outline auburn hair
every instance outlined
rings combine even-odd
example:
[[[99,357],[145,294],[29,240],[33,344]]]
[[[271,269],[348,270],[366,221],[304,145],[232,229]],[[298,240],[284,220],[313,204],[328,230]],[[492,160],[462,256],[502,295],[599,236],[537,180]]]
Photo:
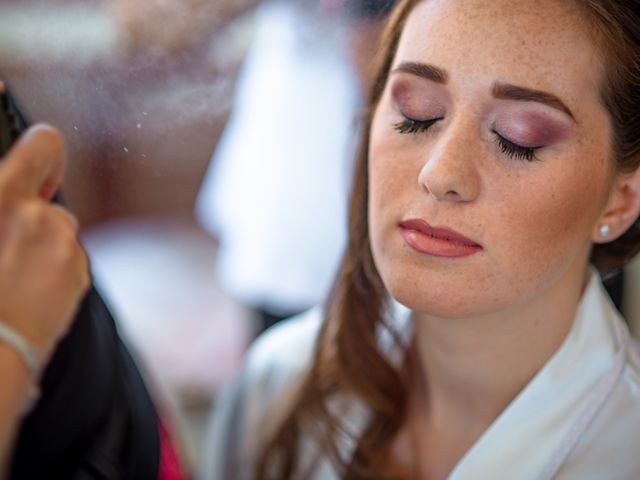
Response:
[[[380,469],[379,459],[384,457],[404,422],[408,403],[408,382],[402,369],[392,365],[380,348],[378,337],[381,329],[386,329],[397,340],[397,335],[385,321],[389,298],[374,262],[370,246],[368,222],[368,148],[372,118],[386,84],[406,20],[413,8],[423,0],[402,0],[391,13],[378,50],[380,56],[375,63],[374,80],[365,111],[360,146],[356,161],[349,211],[349,241],[338,273],[324,309],[324,319],[309,370],[301,381],[293,405],[262,446],[255,464],[255,479],[264,480],[307,478],[312,464],[303,464],[300,447],[302,437],[315,443],[318,454],[330,459],[343,479],[385,478]],[[573,2],[584,9],[586,20],[593,24],[597,44],[606,62],[605,76],[601,89],[601,99],[609,112],[614,132],[612,166],[618,172],[633,172],[640,166],[640,0],[564,0]],[[591,261],[602,273],[620,268],[640,250],[640,226],[637,221],[619,240],[593,247]],[[355,452],[341,452],[339,440],[354,435],[331,403],[337,397],[354,398],[372,412],[364,430],[354,438]]]

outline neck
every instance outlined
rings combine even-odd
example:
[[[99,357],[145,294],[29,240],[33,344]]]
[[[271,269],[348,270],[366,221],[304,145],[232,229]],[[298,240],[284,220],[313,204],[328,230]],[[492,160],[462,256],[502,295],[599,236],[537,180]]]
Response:
[[[435,426],[446,425],[454,428],[457,423],[462,430],[481,432],[491,424],[559,348],[571,329],[588,274],[584,267],[568,273],[556,283],[525,303],[506,310],[464,319],[442,319],[416,313],[416,378],[420,403],[427,406],[429,423]]]

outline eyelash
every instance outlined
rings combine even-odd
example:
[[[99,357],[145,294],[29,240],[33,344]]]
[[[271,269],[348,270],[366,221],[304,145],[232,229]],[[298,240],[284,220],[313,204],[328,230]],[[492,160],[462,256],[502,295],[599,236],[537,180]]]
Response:
[[[524,147],[517,144],[506,139],[496,132],[492,131],[496,136],[496,140],[501,152],[513,159],[523,161],[532,162],[537,160],[535,154],[539,147]],[[438,118],[427,120],[417,120],[406,118],[404,120],[395,124],[393,128],[401,134],[417,134],[426,132],[430,127],[440,119]]]
[[[395,124],[394,127],[395,130],[402,134],[415,134],[422,133],[428,130],[433,124],[439,120],[438,118],[434,119],[426,120],[417,120],[406,118],[404,120]]]
[[[506,139],[494,131],[493,132],[496,136],[499,147],[502,152],[515,160],[520,160],[530,162],[538,160],[535,155],[538,147],[524,147],[514,143]]]

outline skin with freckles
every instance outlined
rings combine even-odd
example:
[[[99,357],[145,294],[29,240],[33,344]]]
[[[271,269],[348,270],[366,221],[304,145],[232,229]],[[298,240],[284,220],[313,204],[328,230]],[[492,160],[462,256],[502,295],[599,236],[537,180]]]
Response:
[[[406,426],[397,438],[392,456],[399,470],[420,471],[420,478],[445,478],[462,456],[559,347],[569,330],[588,274],[588,261],[593,242],[603,241],[598,232],[603,222],[614,226],[612,236],[620,235],[638,213],[638,176],[621,176],[613,169],[612,123],[599,95],[605,72],[603,57],[590,39],[588,23],[575,2],[547,0],[520,3],[509,0],[424,0],[409,15],[385,89],[374,114],[369,147],[369,229],[373,256],[388,293],[413,311],[416,319],[415,363],[412,374],[415,382]],[[432,227],[454,230],[482,247],[476,253],[453,258],[420,252],[410,245],[398,224],[420,218]]]
[[[393,66],[406,62],[419,62],[435,66],[449,73],[446,85],[403,72],[392,73],[374,119],[370,149],[370,220],[373,250],[380,273],[392,295],[418,312],[451,319],[490,314],[530,302],[556,288],[579,284],[583,277],[594,228],[606,206],[612,181],[611,128],[608,115],[599,98],[599,81],[602,77],[602,66],[591,44],[580,12],[550,1],[544,10],[524,2],[440,1],[423,1],[410,16]],[[461,260],[444,260],[415,253],[405,245],[398,231],[397,222],[410,218],[422,218],[432,225],[452,228],[483,246],[483,252]],[[491,93],[495,81],[553,93],[571,110],[576,120],[557,109],[537,102],[497,99]],[[538,147],[534,161],[515,159],[502,151],[494,132],[523,147]],[[403,120],[403,114],[414,120],[440,119],[425,132],[401,134],[393,127]],[[495,23],[496,9],[504,18],[504,12],[511,12],[508,20]]]

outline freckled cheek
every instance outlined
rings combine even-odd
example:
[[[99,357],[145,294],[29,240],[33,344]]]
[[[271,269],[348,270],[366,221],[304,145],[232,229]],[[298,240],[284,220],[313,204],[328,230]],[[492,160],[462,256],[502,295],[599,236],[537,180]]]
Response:
[[[399,220],[398,215],[402,210],[402,203],[407,191],[407,178],[406,173],[402,173],[402,162],[397,156],[397,149],[393,149],[388,142],[371,143],[369,161],[369,224],[370,238],[376,262],[383,262],[393,241],[395,226]]]
[[[536,263],[560,263],[567,260],[586,244],[591,232],[592,222],[597,214],[597,206],[592,195],[593,189],[586,183],[578,182],[567,182],[554,186],[541,184],[536,188],[527,189],[510,202],[503,202],[508,211],[503,211],[506,235],[504,240],[509,245],[502,247],[504,251],[510,251],[517,261]],[[544,269],[544,264],[538,266]],[[521,208],[514,208],[517,204]]]
[[[420,164],[420,148],[418,144],[414,144],[409,137],[398,134],[388,124],[392,123],[390,118],[385,117],[373,125],[369,150],[369,189],[371,197],[380,207],[390,207],[417,185]]]
[[[401,210],[401,206],[406,200],[408,195],[414,194],[418,184],[418,175],[408,159],[400,156],[398,152],[403,150],[392,142],[371,143],[369,162],[369,199],[371,220],[375,225],[397,220],[389,217],[397,214]]]
[[[371,151],[369,161],[369,222],[374,242],[381,227],[384,223],[385,211],[389,209],[389,202],[384,200],[390,197],[390,193],[393,189],[385,175],[385,163],[380,161],[380,157],[376,154],[378,153]]]

